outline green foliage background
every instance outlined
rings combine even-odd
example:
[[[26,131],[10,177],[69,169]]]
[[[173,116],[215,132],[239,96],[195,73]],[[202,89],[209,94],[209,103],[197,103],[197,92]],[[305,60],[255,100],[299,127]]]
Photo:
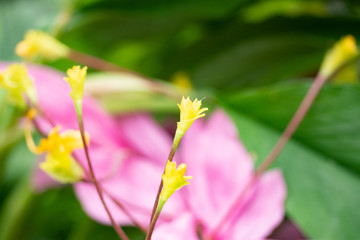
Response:
[[[52,0],[0,0],[0,60],[12,61],[19,60],[14,53],[14,47],[28,28],[41,29],[55,34],[61,40],[74,49],[99,57],[157,79],[169,81],[177,71],[184,71],[189,75],[198,94],[207,96],[210,109],[221,105],[232,116],[238,127],[240,137],[250,152],[256,156],[257,165],[266,157],[298,106],[318,69],[325,51],[342,36],[351,34],[360,40],[360,2],[353,0],[309,1],[291,0],[274,1],[224,0],[195,0],[170,1],[162,0],[142,1],[80,0],[74,1]],[[294,221],[309,239],[360,239],[360,212],[358,208],[360,201],[360,91],[358,84],[346,85],[336,85],[328,83],[290,142],[273,165],[282,169],[288,186],[288,198],[286,204],[287,216]],[[88,218],[82,210],[70,187],[49,190],[40,194],[31,193],[28,179],[35,160],[26,148],[15,120],[20,113],[11,107],[4,104],[3,93],[0,93],[0,239],[35,239],[116,239],[113,229],[98,224]],[[67,60],[59,60],[49,65],[64,71],[73,63]],[[133,239],[143,239],[142,235],[136,228],[125,229]],[[174,109],[167,109],[168,113],[173,113]],[[68,21],[60,22],[68,16]]]

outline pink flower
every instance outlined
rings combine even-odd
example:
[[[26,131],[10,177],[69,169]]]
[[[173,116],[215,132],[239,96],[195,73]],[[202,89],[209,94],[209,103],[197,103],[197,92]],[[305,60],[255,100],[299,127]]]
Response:
[[[125,142],[120,136],[115,120],[102,110],[102,109],[95,101],[85,96],[84,105],[84,120],[86,131],[90,134],[91,138],[90,148],[93,159],[93,164],[97,177],[101,178],[108,176],[119,157],[125,149]],[[70,88],[64,80],[64,74],[60,72],[50,68],[38,65],[28,64],[27,67],[29,74],[34,81],[38,100],[40,107],[53,122],[62,126],[62,130],[71,129],[78,129],[76,114],[71,97],[69,96]],[[50,187],[60,185],[46,175],[39,169],[35,169],[33,183],[36,190],[40,191]],[[47,120],[41,118],[39,122],[40,127],[44,132],[48,132],[52,127]],[[77,155],[87,170],[87,166],[83,151],[77,151]],[[0,70],[4,69],[11,63],[0,63]]]
[[[117,172],[110,178],[101,182],[104,189],[127,207],[138,221],[145,226],[148,226],[152,208],[160,181],[164,166],[162,161],[167,158],[168,152],[171,146],[171,138],[147,115],[142,114],[130,115],[118,119],[119,132],[126,141],[130,151],[129,156],[124,159],[119,167]],[[88,184],[78,183],[75,187],[75,191],[87,214],[96,220],[103,223],[109,224],[108,218],[98,198],[94,187]],[[179,196],[175,196],[164,208],[164,213],[159,222],[171,220],[181,212],[184,207],[182,202]],[[110,209],[118,223],[131,225],[129,220],[113,202],[107,199]]]
[[[196,231],[201,231],[205,235],[212,231],[238,195],[253,175],[253,163],[251,158],[239,141],[236,128],[223,112],[217,110],[206,123],[200,120],[191,127],[180,146],[177,156],[177,162],[186,162],[188,166],[188,174],[194,177],[190,185],[175,193],[166,204],[154,234],[153,240],[198,239]],[[132,209],[137,219],[141,219],[143,224],[147,227],[149,219],[150,212],[170,146],[171,139],[148,115],[134,115],[120,118],[118,123],[122,136],[136,153],[132,157],[123,161],[123,165],[117,174],[112,178],[102,183],[105,189],[128,206],[135,205]],[[284,203],[286,192],[284,181],[280,172],[275,170],[267,173],[254,185],[249,194],[236,210],[231,218],[220,232],[216,233],[215,239],[244,239],[248,240],[265,238],[282,220],[284,213]],[[105,223],[109,223],[107,217],[96,195],[94,188],[90,185],[77,184],[75,188],[78,197],[87,213],[96,220]],[[116,206],[110,205],[111,209],[119,222],[127,224],[126,218]]]
[[[110,196],[123,203],[139,222],[146,226],[148,223],[152,205],[155,198],[157,189],[163,169],[162,160],[166,158],[171,145],[171,138],[146,115],[130,115],[117,120],[110,116],[91,98],[85,97],[83,106],[85,130],[90,134],[90,151],[91,159],[97,179],[101,182],[102,186],[106,193],[105,199],[118,224],[129,225],[133,224],[128,217],[122,212]],[[62,130],[71,129],[78,129],[77,119],[72,99],[69,94],[71,89],[64,80],[64,74],[49,68],[37,65],[27,65],[29,74],[34,80],[40,107],[54,123],[62,125]],[[93,184],[87,183],[76,183],[74,188],[84,209],[89,216],[102,223],[111,224]],[[60,185],[36,167],[34,172],[33,181],[34,186],[37,191]],[[181,201],[173,200],[164,210],[163,219],[173,218],[182,208]],[[83,150],[79,150],[75,153],[86,170],[88,169]],[[40,128],[46,132],[52,127],[46,119],[40,119]],[[8,64],[0,64],[0,69],[6,68]]]
[[[217,110],[207,122],[198,119],[185,135],[175,159],[178,163],[186,162],[188,174],[194,178],[189,186],[175,193],[165,205],[154,234],[153,240],[198,239],[197,234],[207,235],[215,229],[222,217],[253,175],[253,161],[239,141],[236,128],[223,112]],[[84,111],[85,127],[91,137],[90,152],[96,175],[106,193],[105,200],[118,223],[125,225],[132,224],[128,217],[122,212],[110,196],[124,204],[139,222],[146,226],[148,225],[151,211],[171,143],[171,137],[147,115],[140,114],[121,117],[116,121],[101,109],[94,100],[86,97],[84,103]],[[264,174],[253,187],[247,196],[221,230],[214,235],[215,239],[248,240],[265,238],[280,222],[284,216],[285,185],[281,174],[277,169]],[[62,130],[78,128],[73,104],[69,95],[70,89],[63,79],[63,74],[45,67],[30,65],[29,69],[30,75],[34,77],[40,105],[49,117],[56,123],[62,125]],[[75,192],[83,208],[88,215],[100,223],[111,224],[92,183],[79,183],[74,185]],[[36,186],[45,188],[53,182],[43,175],[35,174]],[[80,161],[86,166],[83,151],[77,151]],[[49,124],[45,121],[41,121],[41,128],[49,129]],[[0,64],[0,69],[5,67]]]
[[[173,221],[161,225],[155,229],[154,239],[159,240],[180,240],[187,236],[187,240],[197,239],[196,230],[205,237],[214,230],[222,217],[227,211],[253,175],[253,163],[251,158],[239,141],[235,127],[225,114],[217,110],[206,123],[198,121],[186,133],[179,152],[179,158],[188,165],[188,174],[194,177],[191,184],[182,190],[183,198],[187,206],[187,211]],[[215,234],[214,239],[239,240],[264,239],[280,223],[284,215],[284,202],[286,195],[286,189],[282,175],[279,170],[273,170],[260,177],[248,194],[221,230]]]

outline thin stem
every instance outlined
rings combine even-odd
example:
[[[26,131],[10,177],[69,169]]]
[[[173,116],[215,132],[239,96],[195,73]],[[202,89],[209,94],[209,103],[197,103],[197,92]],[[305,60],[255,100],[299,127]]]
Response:
[[[299,107],[279,139],[275,146],[270,153],[262,163],[256,171],[256,175],[261,175],[273,162],[279,154],[291,137],[297,128],[304,118],[309,109],[323,86],[327,80],[324,76],[318,75],[305,96]]]
[[[106,203],[104,199],[102,189],[96,179],[93,169],[88,149],[85,138],[84,124],[83,123],[82,115],[78,113],[78,111],[77,110],[79,128],[80,130],[82,141],[83,141],[84,149],[88,165],[91,179],[93,183],[94,184],[103,206],[104,206],[105,209],[114,228],[120,238],[124,240],[129,240],[122,228],[117,225],[112,216],[111,212],[110,212]]]
[[[175,90],[171,87],[165,84],[158,82],[153,79],[139,73],[119,66],[101,59],[75,50],[71,49],[67,57],[71,60],[78,62],[82,64],[101,71],[106,71],[130,74],[139,78],[143,80],[143,82],[149,89],[153,91],[175,99],[179,99],[180,93]]]
[[[162,177],[160,183],[157,193],[156,198],[154,203],[150,220],[150,224],[148,232],[146,238],[146,240],[151,240],[151,237],[158,218],[160,214],[160,211],[158,214],[157,211],[156,211],[158,207],[160,196],[163,186],[163,184]],[[175,136],[172,147],[169,154],[168,159],[171,163],[172,162],[178,146],[180,140],[182,136],[178,138],[178,134],[175,134]],[[165,168],[164,166],[164,170],[163,174],[165,172]],[[157,214],[158,216],[155,215]]]
[[[109,194],[107,194],[111,199],[124,213],[130,220],[142,230],[145,232],[147,231],[132,215],[128,209],[119,201]],[[42,137],[46,137],[48,136],[40,127],[36,118],[33,118],[32,121],[37,131]],[[73,157],[82,168],[84,170],[86,177],[92,178],[91,177],[88,171],[86,171],[86,170],[82,163],[79,159],[77,155],[74,152],[72,155]],[[45,114],[37,105],[36,109],[37,107],[38,112],[42,114],[49,123],[53,128],[55,125],[51,119],[47,116],[45,117],[44,114]],[[103,189],[100,184],[99,186],[102,190],[102,191],[106,193],[104,189]]]
[[[162,209],[164,205],[164,201],[163,203],[158,205],[154,215],[151,222],[148,232],[147,237],[146,235],[146,240],[151,240],[152,234],[154,230],[155,226],[160,214]]]
[[[256,171],[255,174],[247,184],[245,188],[241,192],[225,214],[221,219],[215,229],[211,232],[209,240],[213,238],[217,232],[219,232],[226,222],[232,215],[241,202],[243,201],[248,192],[261,174],[270,166],[279,154],[291,137],[305,116],[323,86],[327,80],[333,76],[325,77],[318,75],[311,86],[296,112],[289,123],[278,141],[275,146],[267,157],[262,163]]]
[[[127,209],[123,204],[110,194],[108,192],[103,189],[103,192],[118,206],[137,227],[145,233],[147,232],[146,226],[145,228],[140,222],[139,223],[136,219]]]

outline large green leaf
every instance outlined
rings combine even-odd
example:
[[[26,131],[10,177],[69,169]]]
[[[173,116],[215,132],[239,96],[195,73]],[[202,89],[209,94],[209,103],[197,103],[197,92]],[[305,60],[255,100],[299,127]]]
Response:
[[[311,75],[317,71],[326,50],[343,35],[352,34],[356,36],[357,32],[352,26],[359,24],[359,20],[353,19],[307,17],[293,18],[277,17],[261,23],[248,23],[231,19],[227,21],[210,24],[206,24],[206,31],[200,39],[191,45],[184,48],[176,48],[167,52],[167,59],[163,62],[166,66],[162,78],[166,78],[166,74],[171,75],[172,72],[182,69],[190,72],[195,86],[200,87],[210,87],[229,91],[246,86],[262,86],[272,82],[283,81],[295,77]]]
[[[344,239],[357,239],[359,235],[358,223],[360,219],[360,212],[356,211],[360,198],[360,176],[342,166],[345,164],[352,164],[359,167],[355,157],[360,148],[360,131],[358,121],[360,114],[360,107],[356,104],[360,97],[360,88],[356,86],[327,86],[321,93],[311,110],[293,139],[288,143],[273,165],[282,169],[287,184],[288,194],[286,205],[287,213],[310,238],[331,240]],[[224,103],[228,111],[233,118],[239,130],[240,137],[248,150],[256,156],[257,166],[265,158],[277,141],[283,129],[310,85],[302,83],[281,86],[277,86],[241,93],[237,95],[223,98]],[[350,162],[350,156],[354,157]]]
[[[327,85],[321,92],[316,101],[295,133],[294,138],[303,144],[323,155],[332,159],[354,171],[360,174],[360,104],[360,86],[348,85]],[[234,109],[240,111],[257,120],[275,129],[280,131],[284,130],[308,89],[310,84],[297,82],[292,84],[283,84],[260,89],[256,91],[247,91],[241,94],[236,94],[229,96],[228,100]]]

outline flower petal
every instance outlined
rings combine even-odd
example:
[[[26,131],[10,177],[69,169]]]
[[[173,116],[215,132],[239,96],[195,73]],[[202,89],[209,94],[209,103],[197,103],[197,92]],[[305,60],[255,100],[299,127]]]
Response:
[[[273,170],[262,176],[255,185],[251,195],[239,206],[238,210],[234,213],[234,217],[230,220],[228,226],[223,228],[222,234],[216,239],[262,239],[267,237],[282,220],[284,216],[284,204],[286,196],[286,186],[282,175],[279,170]]]
[[[184,213],[173,221],[156,227],[154,232],[152,238],[158,240],[198,240],[199,238],[197,237],[196,230],[196,222],[194,218],[191,214],[192,213]]]
[[[188,164],[188,175],[194,176],[192,182],[186,189],[188,193],[185,198],[198,219],[200,219],[204,225],[205,229],[211,229],[217,224],[228,209],[231,203],[234,202],[239,193],[244,187],[252,174],[253,164],[249,155],[238,140],[236,130],[229,118],[221,111],[216,111],[205,124],[199,120],[185,135],[181,151],[181,158]]]
[[[114,197],[125,204],[129,210],[134,214],[137,220],[146,226],[148,225],[152,208],[160,181],[163,169],[160,164],[155,164],[147,159],[131,156],[123,162],[116,175],[108,180],[102,182],[103,188]],[[75,187],[75,191],[84,209],[89,216],[100,222],[110,224],[108,217],[96,194],[94,187],[87,184],[77,184]],[[171,219],[183,209],[182,204],[178,196],[175,193],[172,198],[165,204],[162,214],[162,219]],[[130,220],[122,213],[116,205],[109,201],[109,207],[115,218],[119,224],[131,224]]]
[[[148,158],[165,166],[172,142],[170,137],[150,116],[146,114],[134,114],[130,115],[119,117],[117,123],[118,123],[119,131],[122,135],[126,142],[129,147],[139,153],[143,156]]]

